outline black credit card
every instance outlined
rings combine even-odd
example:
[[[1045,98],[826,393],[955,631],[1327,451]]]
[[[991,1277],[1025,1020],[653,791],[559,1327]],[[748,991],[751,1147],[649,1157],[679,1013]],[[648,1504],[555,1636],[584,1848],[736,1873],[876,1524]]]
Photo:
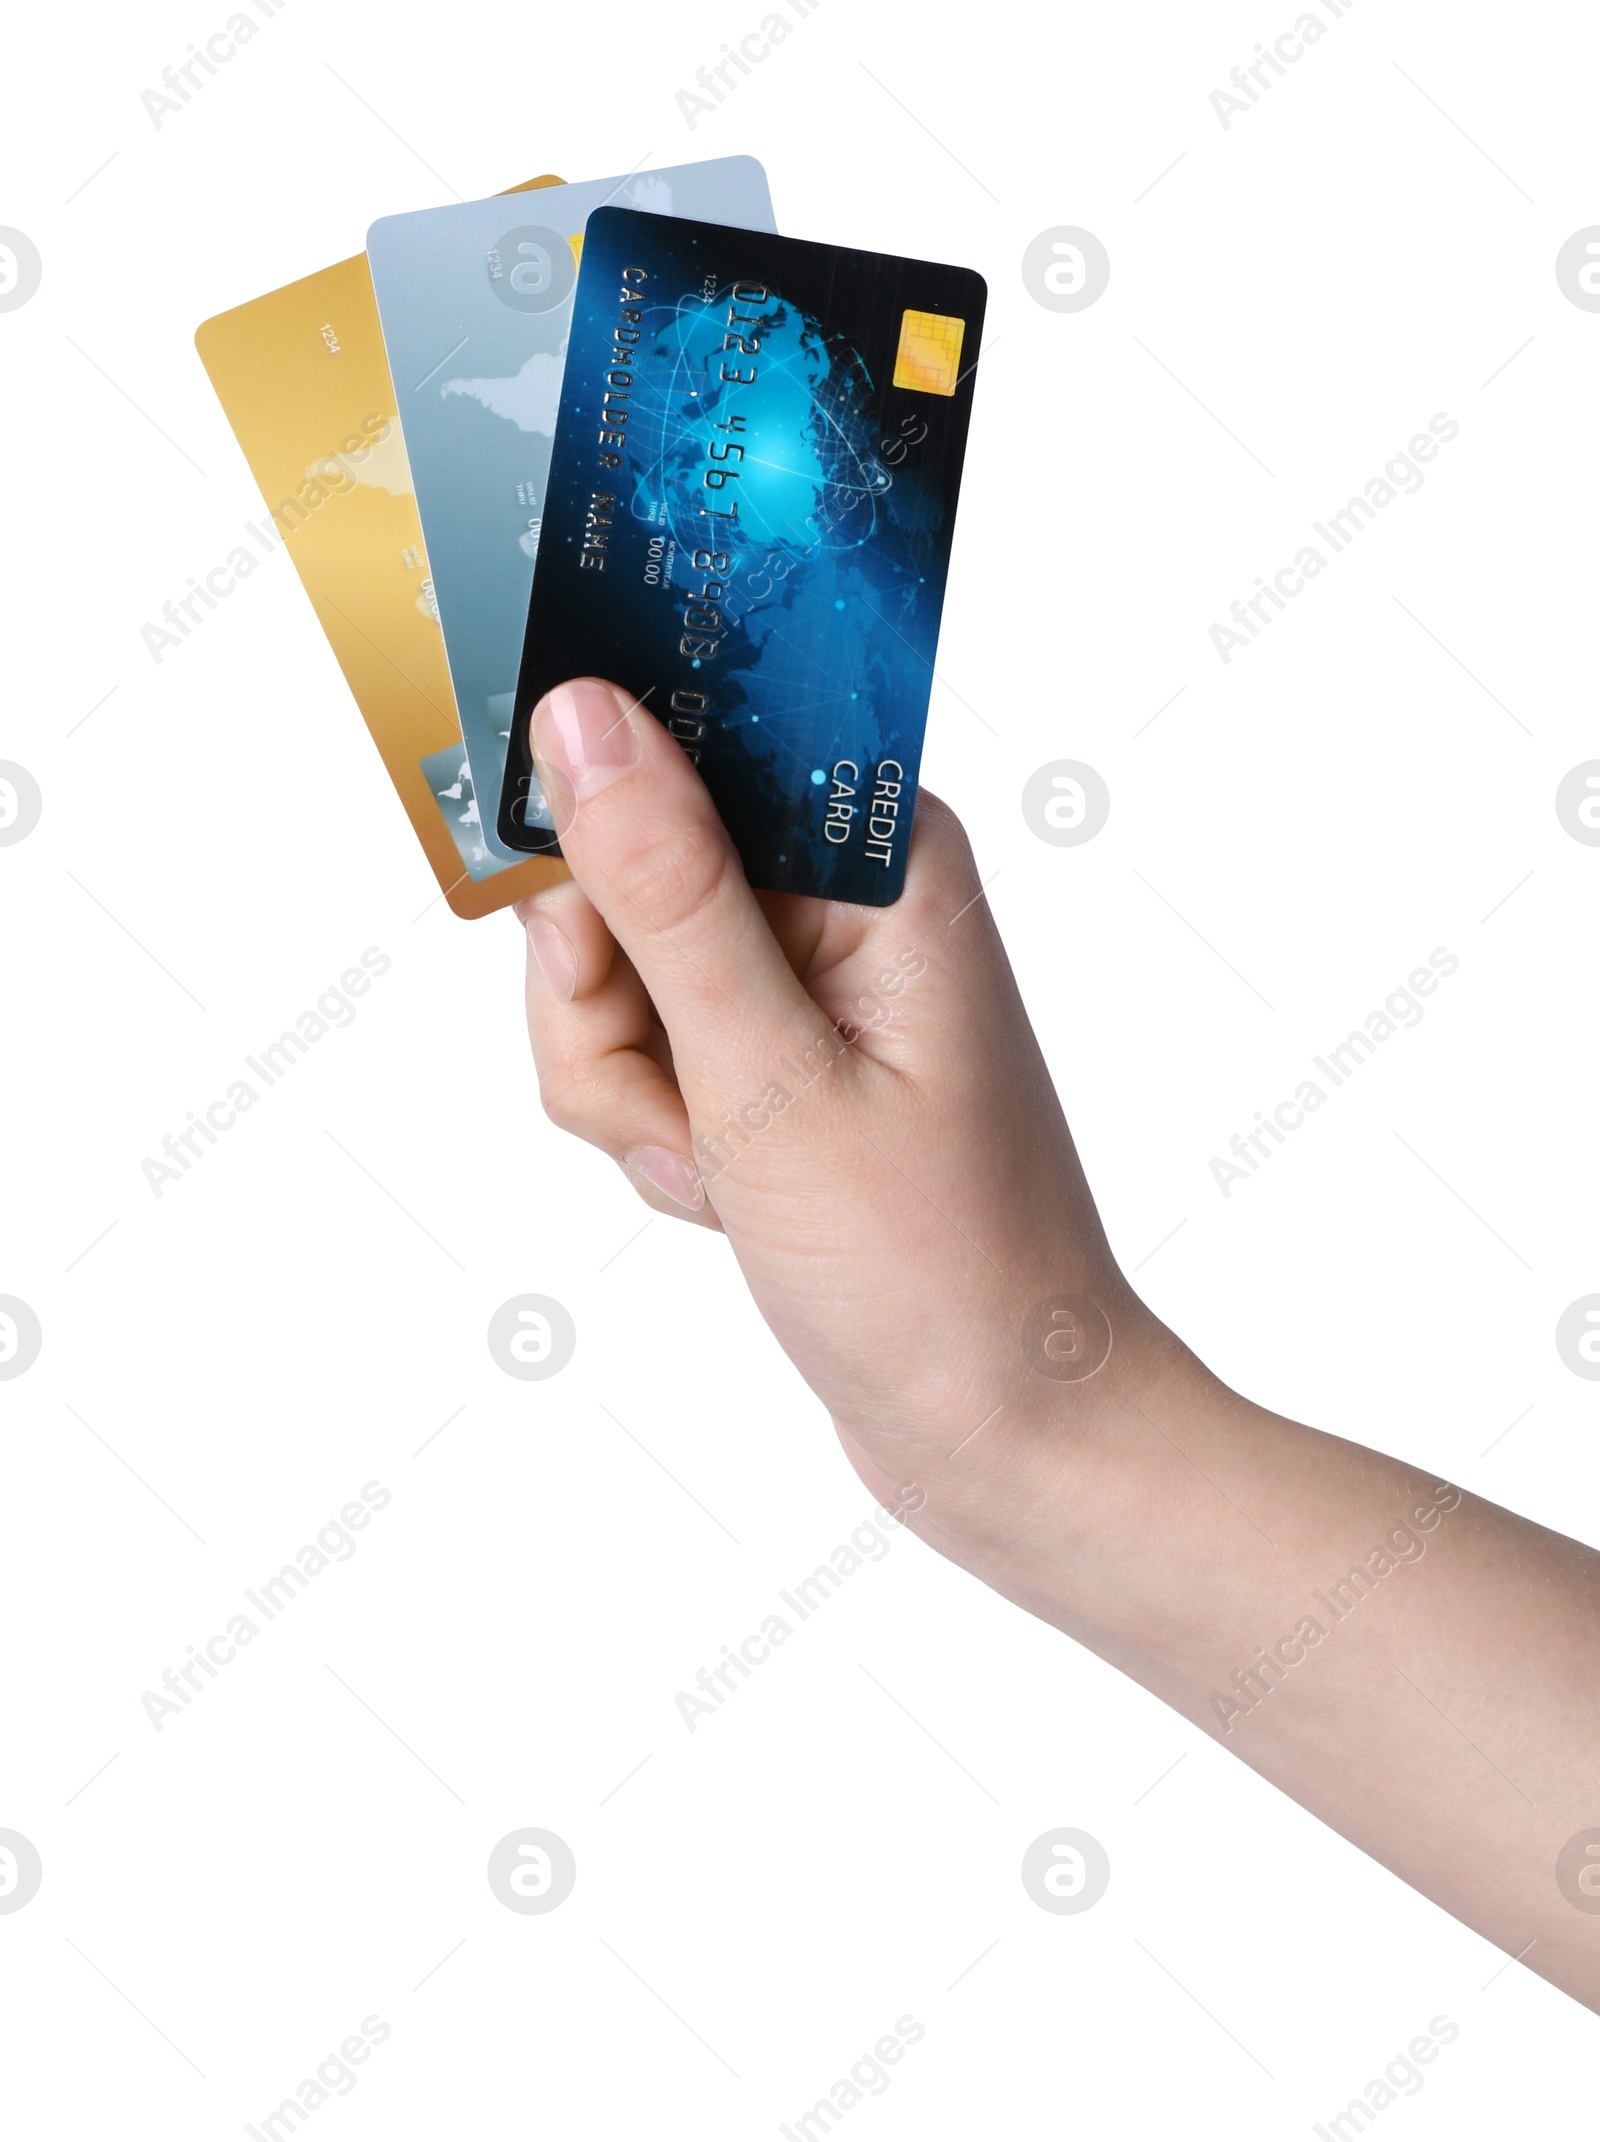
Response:
[[[606,206],[591,214],[584,239],[498,825],[500,840],[523,852],[555,852],[557,843],[528,750],[527,715],[546,690],[575,675],[599,674],[626,688],[668,726],[700,769],[755,886],[884,906],[902,889],[985,303],[984,280],[970,270]]]

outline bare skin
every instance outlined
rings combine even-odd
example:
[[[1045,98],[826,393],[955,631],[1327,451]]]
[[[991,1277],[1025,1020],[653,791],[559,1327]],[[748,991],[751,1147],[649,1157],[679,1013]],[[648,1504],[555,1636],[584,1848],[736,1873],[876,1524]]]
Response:
[[[1230,1391],[1144,1306],[1116,1266],[956,818],[922,794],[902,900],[883,910],[752,892],[703,786],[677,742],[614,687],[579,679],[534,710],[534,748],[574,878],[518,907],[529,935],[528,1022],[544,1105],[554,1122],[612,1155],[654,1210],[724,1232],[762,1314],[824,1407],[861,1479],[932,1547],[1126,1672],[1404,1880],[1581,2001],[1600,2010],[1600,1855],[1563,1849],[1600,1822],[1600,1555],[1394,1458],[1274,1415]]]

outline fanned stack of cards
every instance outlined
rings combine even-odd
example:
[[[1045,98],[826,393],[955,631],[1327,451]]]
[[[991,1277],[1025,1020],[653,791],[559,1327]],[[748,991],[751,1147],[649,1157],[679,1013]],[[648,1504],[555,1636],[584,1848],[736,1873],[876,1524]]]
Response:
[[[564,872],[529,750],[527,717],[542,692],[572,675],[608,676],[663,722],[700,769],[756,887],[885,906],[902,888],[986,292],[975,272],[776,236],[765,172],[752,158],[730,157],[573,185],[546,176],[489,199],[381,219],[368,230],[367,252],[205,322],[195,337],[200,355],[449,906],[464,918],[494,912]]]

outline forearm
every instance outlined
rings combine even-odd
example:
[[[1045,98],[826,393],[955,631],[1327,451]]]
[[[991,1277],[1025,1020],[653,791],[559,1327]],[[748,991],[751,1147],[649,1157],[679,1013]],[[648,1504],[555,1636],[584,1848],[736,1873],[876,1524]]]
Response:
[[[972,1531],[967,1559],[977,1573],[1129,1674],[1402,1878],[1589,2005],[1600,2008],[1600,1920],[1573,1905],[1574,1872],[1558,1887],[1557,1858],[1575,1835],[1600,1823],[1596,1778],[1600,1733],[1594,1664],[1600,1656],[1600,1556],[1403,1462],[1278,1417],[1232,1394],[1162,1332],[1097,1383],[1060,1386],[1036,1430],[999,1446],[993,1509],[1010,1517]],[[1025,1502],[1041,1521],[1018,1523]]]

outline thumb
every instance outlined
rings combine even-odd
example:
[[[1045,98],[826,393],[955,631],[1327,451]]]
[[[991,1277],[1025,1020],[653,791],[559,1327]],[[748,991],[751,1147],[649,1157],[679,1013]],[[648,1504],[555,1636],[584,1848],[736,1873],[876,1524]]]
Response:
[[[673,1042],[680,1077],[693,1065],[771,1051],[815,1024],[816,1012],[780,948],[745,877],[737,852],[685,750],[632,695],[600,679],[582,678],[557,686],[536,705],[531,718],[532,749],[566,861],[636,968]]]

